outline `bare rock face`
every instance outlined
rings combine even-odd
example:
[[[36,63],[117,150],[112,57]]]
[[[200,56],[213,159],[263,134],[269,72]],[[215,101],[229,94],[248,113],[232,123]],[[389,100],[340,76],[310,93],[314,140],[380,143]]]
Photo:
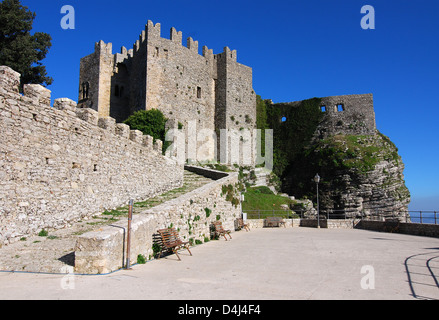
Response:
[[[395,215],[405,219],[410,201],[410,193],[405,184],[403,172],[404,165],[396,147],[389,138],[377,131],[375,135],[335,135],[323,140],[319,140],[310,145],[302,161],[298,162],[289,174],[290,184],[290,192],[297,195],[313,189],[311,177],[304,177],[315,171],[319,173],[322,179],[319,184],[321,210],[331,210],[345,213],[347,217],[355,217],[361,215]]]

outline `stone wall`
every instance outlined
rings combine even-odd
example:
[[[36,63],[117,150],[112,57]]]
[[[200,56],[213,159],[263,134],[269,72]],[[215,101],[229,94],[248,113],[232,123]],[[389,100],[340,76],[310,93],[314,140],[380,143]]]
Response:
[[[161,25],[149,21],[130,51],[123,46],[120,53],[112,54],[112,43],[96,42],[94,53],[80,60],[80,79],[79,102],[80,107],[97,108],[100,116],[110,116],[122,121],[135,112],[141,110],[160,109],[168,119],[175,120],[175,124],[181,123],[186,136],[197,132],[195,143],[187,148],[193,153],[186,158],[192,160],[205,161],[218,160],[216,149],[221,129],[233,129],[243,134],[244,128],[250,132],[256,127],[256,95],[253,89],[253,80],[252,69],[237,62],[237,52],[225,47],[222,53],[215,54],[204,45],[200,55],[198,42],[189,37],[183,46],[183,34],[174,28],[171,29],[169,38],[162,38],[161,33]],[[88,97],[84,92],[84,84],[89,84]],[[255,159],[250,159],[248,163],[240,162],[245,165],[253,164]]]
[[[399,222],[397,225],[392,223],[389,224],[384,221],[363,220],[355,227],[362,229],[381,232],[387,232],[391,231],[397,233],[419,236],[434,237],[439,238],[439,225],[428,224],[410,223]]]
[[[397,223],[387,223],[384,221],[379,221],[355,219],[329,219],[331,220],[321,219],[320,222],[320,227],[327,229],[360,229],[381,232],[388,232],[405,234],[418,236],[435,237],[439,237],[439,225],[412,223],[405,223],[401,222]],[[317,228],[317,219],[283,219],[286,223],[286,227],[302,227]],[[265,228],[264,219],[249,219],[247,222],[251,228]]]
[[[136,263],[138,254],[142,254],[147,260],[154,258],[153,245],[157,230],[172,227],[178,231],[182,240],[195,243],[199,241],[204,242],[205,238],[210,239],[210,227],[211,223],[218,220],[222,222],[225,229],[234,231],[235,221],[240,215],[240,205],[236,206],[226,199],[226,195],[223,191],[224,187],[231,185],[235,188],[238,181],[238,173],[231,173],[220,179],[191,192],[134,216],[132,223],[130,255],[131,264]],[[126,236],[128,223],[126,219],[95,232],[91,232],[80,236],[77,241],[75,253],[75,272],[91,274],[112,272],[125,266],[126,256]],[[185,256],[183,251],[182,259],[189,258]]]
[[[113,118],[99,118],[97,111],[88,108],[82,109],[76,107],[76,103],[66,98],[55,100],[53,107],[50,106],[50,91],[38,85],[24,85],[24,96],[17,93],[20,75],[7,67],[0,67],[0,131],[2,135],[0,142],[0,244],[6,244],[25,236],[35,234],[43,229],[62,228],[79,220],[125,204],[131,199],[142,200],[182,185],[183,179],[183,166],[178,165],[174,160],[165,157],[153,147],[152,137],[144,136],[140,131],[131,131],[127,125],[117,124]]]
[[[354,95],[334,96],[322,98],[321,105],[321,111],[325,113],[325,116],[318,129],[319,138],[324,138],[338,134],[355,135],[375,135],[376,131],[376,124],[373,99],[373,94],[362,94],[360,95]]]

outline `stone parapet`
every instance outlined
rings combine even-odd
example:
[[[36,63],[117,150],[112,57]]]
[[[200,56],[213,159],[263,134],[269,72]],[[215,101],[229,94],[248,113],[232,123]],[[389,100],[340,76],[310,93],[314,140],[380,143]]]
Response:
[[[240,217],[240,207],[232,204],[223,193],[224,186],[231,185],[235,187],[238,182],[238,173],[231,173],[194,191],[150,209],[146,210],[139,215],[135,215],[132,221],[131,236],[130,259],[131,263],[136,263],[138,255],[142,255],[150,260],[154,257],[153,245],[157,230],[170,227],[174,227],[179,232],[181,239],[195,244],[210,239],[210,225],[216,220],[222,221],[224,228],[234,231],[236,219]],[[91,232],[80,236],[77,241],[75,253],[75,272],[89,274],[99,274],[108,273],[123,268],[126,260],[126,242],[128,221],[125,219],[95,232]]]

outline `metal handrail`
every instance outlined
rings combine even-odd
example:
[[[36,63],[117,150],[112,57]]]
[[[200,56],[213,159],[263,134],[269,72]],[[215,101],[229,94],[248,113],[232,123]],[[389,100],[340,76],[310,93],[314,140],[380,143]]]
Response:
[[[331,210],[320,210],[320,219],[324,220],[339,219],[352,219],[352,218],[368,220],[382,220],[397,219],[403,222],[411,223],[430,224],[439,225],[439,211],[405,211],[405,215],[387,211],[381,211],[374,209],[372,213],[346,211],[346,210]],[[305,215],[310,210],[243,210],[247,215],[247,219],[264,219],[269,216],[280,216],[287,219],[296,218],[313,220],[317,219],[317,215]],[[355,216],[349,217],[351,213],[355,213]]]

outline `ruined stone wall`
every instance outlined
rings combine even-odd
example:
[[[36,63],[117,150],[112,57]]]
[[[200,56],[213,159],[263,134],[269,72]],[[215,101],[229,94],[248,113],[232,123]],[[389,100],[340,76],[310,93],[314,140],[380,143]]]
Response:
[[[362,94],[360,95],[354,95],[334,96],[322,98],[321,105],[322,110],[325,114],[325,116],[317,131],[320,139],[339,134],[354,135],[374,135],[376,132],[376,125],[373,98],[373,94]]]
[[[109,209],[124,205],[132,198],[136,200],[145,199],[182,185],[183,177],[183,168],[174,161],[161,155],[161,148],[153,146],[152,137],[145,136],[139,131],[131,131],[127,125],[117,124],[113,118],[100,118],[96,110],[76,108],[76,103],[68,99],[58,99],[50,107],[50,91],[38,85],[24,85],[24,97],[18,93],[20,75],[7,67],[0,67],[0,186],[0,245],[36,233],[43,229],[62,228],[74,222]]]

